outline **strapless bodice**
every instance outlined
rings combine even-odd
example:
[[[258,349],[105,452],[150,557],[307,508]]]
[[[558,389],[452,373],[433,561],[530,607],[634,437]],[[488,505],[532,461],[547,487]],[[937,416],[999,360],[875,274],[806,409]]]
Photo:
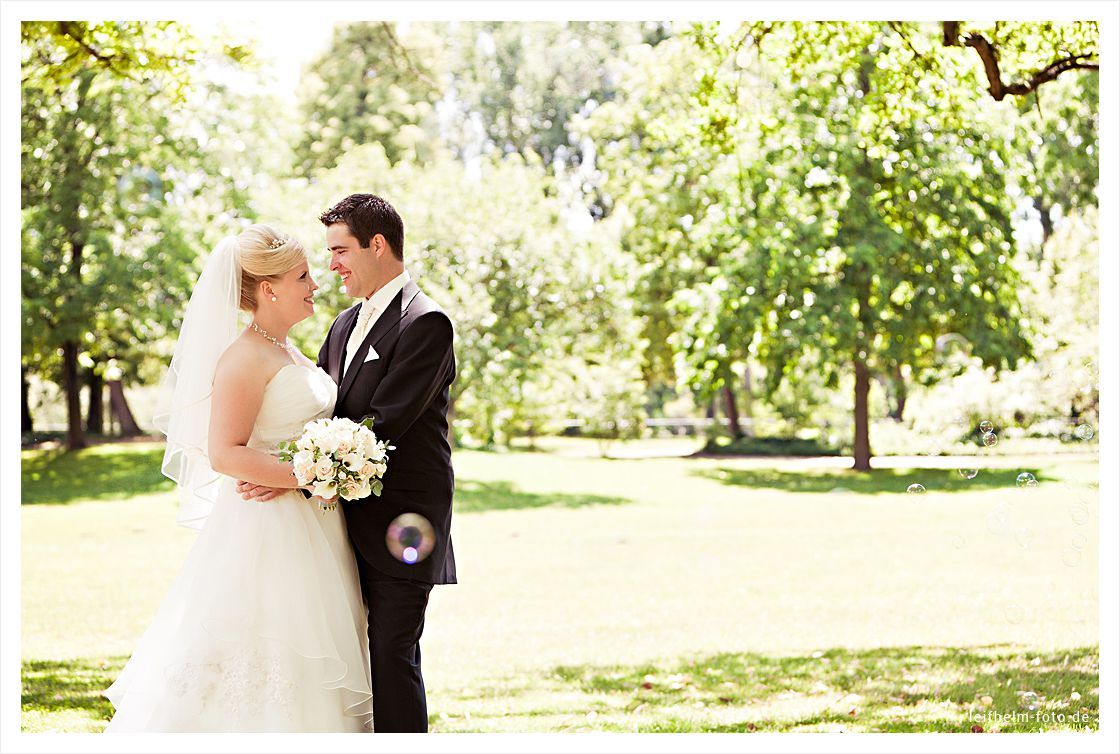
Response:
[[[262,402],[248,446],[253,448],[273,452],[281,442],[297,439],[301,435],[306,424],[313,420],[331,416],[334,410],[337,392],[337,387],[329,375],[319,368],[295,363],[283,366],[272,378],[266,386]]]

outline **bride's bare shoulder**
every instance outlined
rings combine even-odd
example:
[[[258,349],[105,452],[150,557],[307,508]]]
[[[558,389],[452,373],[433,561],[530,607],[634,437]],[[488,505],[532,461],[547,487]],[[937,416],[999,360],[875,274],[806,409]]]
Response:
[[[247,338],[239,337],[232,342],[220,356],[216,370],[216,378],[244,385],[264,385],[283,367],[287,359],[277,358],[278,354],[274,354]]]

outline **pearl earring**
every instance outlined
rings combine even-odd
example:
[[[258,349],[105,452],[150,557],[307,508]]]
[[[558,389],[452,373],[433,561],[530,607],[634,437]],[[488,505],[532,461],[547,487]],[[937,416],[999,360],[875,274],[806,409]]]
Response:
[[[272,296],[271,299],[271,301],[275,302],[277,301],[277,297],[276,296]]]

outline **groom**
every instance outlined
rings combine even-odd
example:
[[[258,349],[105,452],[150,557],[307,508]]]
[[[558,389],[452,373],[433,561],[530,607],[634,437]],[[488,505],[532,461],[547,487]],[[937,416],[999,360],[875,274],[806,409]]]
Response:
[[[404,266],[404,227],[396,210],[382,198],[369,194],[352,194],[321,214],[331,258],[330,270],[338,274],[347,293],[360,302],[336,317],[319,352],[318,366],[330,374],[338,386],[335,415],[358,421],[371,416],[376,436],[396,446],[390,453],[381,496],[342,503],[368,612],[375,732],[427,732],[427,712],[419,643],[431,586],[457,582],[450,532],[454,479],[447,433],[448,389],[455,376],[452,323],[443,311],[419,289]],[[386,532],[393,519],[405,512],[420,514],[430,522],[435,532],[434,548],[428,558],[411,564],[396,559],[386,545]],[[268,491],[245,484],[239,491],[261,500]]]

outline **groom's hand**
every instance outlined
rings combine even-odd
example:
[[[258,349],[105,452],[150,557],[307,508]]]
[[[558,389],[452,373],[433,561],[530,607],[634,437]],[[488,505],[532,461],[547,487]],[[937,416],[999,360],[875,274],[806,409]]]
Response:
[[[237,492],[246,500],[261,502],[269,501],[289,491],[288,489],[275,488],[258,485],[240,480],[238,480],[236,487]]]

